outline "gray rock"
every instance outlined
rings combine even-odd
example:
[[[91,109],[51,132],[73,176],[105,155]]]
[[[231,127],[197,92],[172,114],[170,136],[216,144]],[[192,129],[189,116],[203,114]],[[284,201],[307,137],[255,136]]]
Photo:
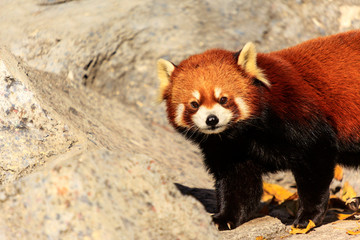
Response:
[[[0,222],[2,233],[7,239],[132,239],[217,239],[217,233],[213,225],[209,225],[210,217],[196,200],[182,196],[172,183],[172,179],[163,172],[160,165],[153,163],[153,159],[145,155],[128,153],[116,154],[106,150],[94,150],[88,151],[73,150],[54,159],[42,171],[27,176],[10,186],[15,189],[16,195],[9,195],[0,207],[7,222]],[[190,220],[184,222],[184,217]]]
[[[156,126],[150,127],[137,117],[135,112],[116,102],[109,100],[83,88],[79,89],[67,87],[65,81],[61,81],[59,76],[30,69],[17,62],[12,55],[2,49],[0,59],[8,65],[7,69],[16,69],[16,75],[6,71],[6,76],[15,80],[17,88],[12,88],[12,95],[21,94],[26,101],[17,100],[15,104],[27,103],[19,106],[26,108],[27,104],[32,105],[34,101],[47,104],[49,115],[57,116],[66,123],[61,127],[61,133],[77,135],[77,141],[66,147],[65,152],[54,152],[41,167],[37,165],[17,180],[9,179],[0,188],[1,209],[3,214],[0,220],[0,228],[4,239],[173,239],[179,237],[183,239],[218,239],[218,232],[212,224],[210,216],[201,204],[193,198],[184,196],[176,189],[174,183],[178,181],[205,185],[210,182],[204,170],[194,147],[181,141],[173,132]],[[29,116],[33,121],[26,136],[33,137],[38,133],[32,128],[42,122],[42,118]],[[44,140],[44,146],[51,148],[62,147],[60,138],[56,147]],[[31,85],[36,91],[28,93],[24,89],[24,85]],[[193,175],[186,172],[186,167],[192,166]],[[9,143],[3,150],[11,150],[13,145]],[[49,126],[54,119],[50,118],[45,121]],[[11,115],[8,122],[17,122]],[[178,151],[186,152],[190,151],[179,157]],[[156,137],[157,141],[151,141],[151,136]],[[15,164],[16,156],[11,161]],[[35,116],[43,116],[36,112]],[[166,148],[170,144],[173,148]],[[42,158],[33,156],[37,160]]]
[[[314,37],[360,27],[360,22],[356,14],[358,6],[351,1],[324,1],[271,1],[211,1],[207,0],[194,3],[186,1],[169,2],[164,0],[143,2],[138,0],[129,1],[107,0],[71,1],[61,5],[39,6],[35,0],[22,3],[17,13],[23,18],[14,18],[11,9],[18,0],[2,5],[3,15],[0,30],[3,42],[10,45],[11,50],[32,66],[42,70],[71,76],[72,84],[83,84],[98,91],[105,96],[116,99],[127,104],[135,105],[149,119],[165,124],[163,109],[156,106],[153,101],[157,95],[157,84],[155,66],[156,59],[162,57],[177,63],[185,57],[209,48],[220,47],[238,51],[248,41],[254,41],[261,52],[280,49]],[[12,25],[11,34],[7,26]]]
[[[345,233],[349,230],[353,230],[358,228],[359,227],[357,221],[351,221],[347,220],[349,221],[339,221],[324,225],[317,228],[316,228],[307,234],[301,234],[293,235],[287,234],[273,238],[275,240],[287,239],[294,240],[309,240],[307,239],[314,240],[325,240],[332,239],[341,240],[356,239],[360,239],[360,237],[355,235],[352,236]]]
[[[256,237],[262,237],[265,239],[271,239],[277,236],[283,236],[287,235],[286,230],[286,225],[282,224],[280,220],[273,218],[269,216],[265,216],[267,217],[257,218],[252,220],[244,224],[232,231],[226,231],[221,233],[222,239],[226,240],[227,239],[242,240],[249,239],[256,239]]]
[[[346,230],[354,227],[355,221],[343,221],[326,224],[305,235],[290,236],[287,232],[290,227],[271,217],[257,218],[231,231],[219,233],[212,224],[208,212],[213,212],[215,207],[212,180],[203,167],[199,150],[172,130],[165,117],[164,106],[155,104],[158,83],[156,78],[155,61],[161,57],[177,63],[187,56],[215,47],[238,50],[248,41],[254,41],[260,51],[271,51],[283,48],[311,38],[356,28],[360,28],[359,13],[360,4],[351,0],[341,1],[232,1],[209,0],[197,1],[145,1],[93,0],[81,1],[14,0],[1,2],[0,43],[8,46],[13,53],[22,59],[16,59],[1,46],[0,53],[0,122],[2,127],[0,133],[0,196],[2,215],[0,219],[0,239],[214,239],[253,239],[259,235],[273,240],[285,237],[293,239],[347,239]],[[290,173],[268,176],[267,180],[290,188],[294,183]],[[345,172],[345,178],[358,189],[358,172]]]
[[[0,161],[0,183],[12,181],[24,175],[28,172],[42,165],[50,156],[66,152],[77,139],[71,131],[64,132],[64,124],[59,117],[51,113],[47,105],[37,99],[30,81],[26,75],[20,68],[16,59],[4,48],[0,46],[0,115],[1,123],[0,152],[1,156]]]

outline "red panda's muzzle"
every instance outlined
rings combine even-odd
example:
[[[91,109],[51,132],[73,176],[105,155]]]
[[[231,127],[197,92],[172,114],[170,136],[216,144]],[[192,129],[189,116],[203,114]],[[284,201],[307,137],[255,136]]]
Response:
[[[216,134],[221,132],[225,130],[232,119],[233,118],[233,114],[231,110],[224,107],[217,103],[212,106],[213,107],[200,106],[197,112],[192,115],[191,119],[194,124],[200,132],[207,134]]]

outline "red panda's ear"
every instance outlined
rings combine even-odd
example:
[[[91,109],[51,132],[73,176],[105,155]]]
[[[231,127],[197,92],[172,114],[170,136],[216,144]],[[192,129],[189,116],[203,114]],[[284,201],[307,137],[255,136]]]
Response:
[[[175,67],[172,63],[168,61],[163,59],[159,59],[157,62],[157,67],[158,79],[160,80],[159,93],[158,101],[160,102],[164,100],[164,95],[165,91],[169,85],[170,83],[170,77],[172,73],[175,69]]]
[[[253,76],[263,83],[265,86],[270,87],[270,83],[265,77],[261,70],[257,65],[256,59],[257,55],[256,51],[255,46],[252,42],[248,42],[241,51],[239,55],[237,63],[241,66],[244,71]]]

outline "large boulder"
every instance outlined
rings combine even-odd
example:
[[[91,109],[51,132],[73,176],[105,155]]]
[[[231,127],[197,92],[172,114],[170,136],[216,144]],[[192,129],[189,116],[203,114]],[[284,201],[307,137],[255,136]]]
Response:
[[[2,137],[1,158],[3,180],[0,190],[1,211],[0,226],[2,237],[8,239],[174,239],[179,237],[185,239],[217,239],[218,234],[203,206],[192,197],[183,196],[174,185],[177,181],[190,184],[196,182],[199,187],[208,185],[210,181],[203,168],[197,150],[170,131],[161,127],[148,125],[124,105],[107,99],[91,91],[69,87],[62,77],[28,68],[2,47],[0,53],[0,89],[5,92],[0,97],[0,105],[3,109],[1,139]]]
[[[66,152],[74,143],[78,141],[76,136],[71,132],[65,122],[62,121],[62,118],[48,111],[49,107],[46,103],[37,98],[33,91],[33,86],[24,72],[19,69],[19,63],[4,47],[0,47],[0,121],[1,125],[0,144],[0,182],[4,183],[10,182],[23,176],[27,173],[43,164],[50,156],[60,154]]]
[[[253,239],[259,236],[278,239],[287,235],[288,226],[271,217],[257,218],[232,231],[219,233],[211,222],[210,213],[216,210],[212,180],[202,165],[202,157],[198,149],[173,131],[167,122],[163,105],[157,105],[154,100],[157,96],[156,59],[163,57],[176,63],[188,56],[216,46],[237,51],[248,41],[254,41],[260,51],[277,50],[311,38],[360,27],[360,5],[352,1],[261,1],[208,0],[194,1],[152,0],[148,1],[90,0],[85,1],[57,0],[13,0],[1,2],[0,45],[6,45],[18,58],[0,46],[0,181],[0,196],[2,215],[0,219],[0,239],[243,239]],[[335,231],[333,227],[351,228],[354,222],[327,224],[304,236],[291,236],[290,239],[323,239],[328,238],[347,239],[346,231]],[[268,180],[293,185],[293,178],[287,173]],[[345,177],[360,191],[358,172],[346,173]]]

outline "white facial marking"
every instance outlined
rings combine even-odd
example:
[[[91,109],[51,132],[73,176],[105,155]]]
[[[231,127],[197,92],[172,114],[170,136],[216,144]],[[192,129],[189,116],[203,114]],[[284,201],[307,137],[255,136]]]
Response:
[[[220,96],[221,92],[222,92],[220,88],[216,87],[214,91],[214,94],[217,99],[221,97]]]
[[[227,125],[232,118],[233,116],[232,112],[230,110],[223,107],[219,104],[215,104],[212,108],[208,108],[204,106],[201,106],[196,113],[192,116],[192,120],[199,129],[199,131],[200,131],[207,134],[216,134],[221,132],[225,130],[227,126]],[[220,121],[216,124],[216,128],[212,128],[206,124],[206,121],[209,115],[215,115],[219,120]]]
[[[241,97],[237,97],[236,99],[235,97],[235,101],[240,111],[240,120],[242,120],[247,119],[250,115],[250,109],[248,105]]]
[[[179,104],[176,109],[175,118],[175,123],[180,126],[186,126],[186,125],[183,120],[183,116],[185,108],[184,104]]]
[[[200,100],[200,95],[199,91],[196,90],[192,92],[192,95],[196,98],[194,99]]]

